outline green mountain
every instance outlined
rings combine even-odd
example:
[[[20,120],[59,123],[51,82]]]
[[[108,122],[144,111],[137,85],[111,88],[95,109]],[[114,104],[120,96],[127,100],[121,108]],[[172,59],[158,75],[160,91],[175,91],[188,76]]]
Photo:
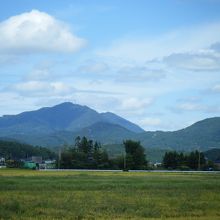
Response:
[[[16,115],[6,115],[0,118],[0,137],[11,137],[16,138],[20,140],[26,141],[26,138],[35,140],[35,137],[53,136],[58,132],[79,132],[82,130],[94,125],[98,123],[108,123],[110,127],[112,125],[117,125],[130,131],[135,133],[139,133],[145,131],[138,126],[112,113],[100,113],[86,106],[78,105],[68,102],[51,107],[47,107],[34,111],[26,112]]]
[[[206,158],[208,158],[208,160],[215,161],[216,160],[220,160],[220,149],[216,148],[212,149],[211,149],[207,151],[203,152]]]
[[[33,145],[39,145],[49,147],[59,147],[64,144],[73,144],[76,136],[84,136],[98,141],[107,146],[112,146],[113,150],[112,151],[118,152],[115,146],[122,144],[123,140],[130,139],[140,141],[143,146],[147,149],[161,149],[162,152],[166,149],[172,149],[180,151],[189,151],[197,149],[203,151],[214,148],[220,148],[220,117],[211,118],[200,121],[186,128],[176,131],[171,132],[157,131],[146,132],[138,126],[112,113],[99,113],[92,109],[86,106],[77,105],[70,103],[64,103],[51,107],[44,108],[34,111],[22,113],[18,115],[0,117],[0,138],[10,138]]]
[[[137,134],[136,137],[141,141],[144,146],[152,147],[165,148],[169,148],[177,150],[185,151],[189,151],[197,149],[202,150],[206,150],[212,148],[220,148],[220,117],[215,117],[200,121],[186,128],[177,131],[171,132],[164,132],[160,131],[152,132],[146,132],[142,134]]]

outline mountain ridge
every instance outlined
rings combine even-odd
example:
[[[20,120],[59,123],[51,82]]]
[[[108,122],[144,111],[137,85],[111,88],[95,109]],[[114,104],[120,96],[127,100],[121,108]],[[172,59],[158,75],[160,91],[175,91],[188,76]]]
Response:
[[[131,139],[139,141],[146,148],[174,149],[175,150],[187,151],[196,149],[207,150],[213,148],[220,148],[220,117],[215,117],[202,120],[195,123],[185,128],[175,131],[145,131],[135,124],[113,113],[109,112],[100,113],[88,107],[67,102],[51,107],[45,107],[35,111],[24,112],[17,115],[0,117],[0,138],[12,138],[29,144],[47,146],[52,147],[64,144],[72,144],[76,136],[86,136],[91,139],[97,140],[103,144],[121,144],[126,139]]]

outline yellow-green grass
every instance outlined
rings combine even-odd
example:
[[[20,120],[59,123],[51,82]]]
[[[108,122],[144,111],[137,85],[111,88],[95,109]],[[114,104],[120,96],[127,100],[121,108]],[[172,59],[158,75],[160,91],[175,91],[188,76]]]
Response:
[[[220,219],[220,175],[207,173],[149,173],[139,172],[135,173],[127,172],[82,172],[79,171],[49,172],[24,170],[0,169],[0,219],[176,219],[183,220],[187,219],[196,220],[215,220]]]

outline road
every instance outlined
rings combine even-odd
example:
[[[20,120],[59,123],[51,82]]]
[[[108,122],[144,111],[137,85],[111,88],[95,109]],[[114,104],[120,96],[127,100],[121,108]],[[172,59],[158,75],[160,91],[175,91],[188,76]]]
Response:
[[[151,173],[149,172],[154,173],[212,173],[210,174],[216,173],[220,174],[220,171],[188,171],[172,170],[130,170],[127,172],[146,172]],[[90,169],[42,169],[39,171],[55,171],[60,172],[71,171],[75,172],[74,171],[86,172],[90,171],[88,172],[123,172],[123,170],[106,170]]]

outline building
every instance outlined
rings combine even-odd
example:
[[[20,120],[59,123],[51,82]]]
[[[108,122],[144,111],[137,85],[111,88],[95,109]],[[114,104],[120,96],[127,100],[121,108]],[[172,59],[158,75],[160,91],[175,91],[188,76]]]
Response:
[[[42,164],[43,161],[41,156],[33,156],[28,158],[20,161],[24,162],[23,163],[23,168],[30,169],[39,169],[39,164]]]
[[[39,164],[39,169],[55,169],[56,167],[56,160],[45,160],[43,163]]]
[[[43,161],[41,156],[33,156],[29,158],[29,160],[36,163],[41,164]]]
[[[5,158],[1,157],[0,158],[0,168],[5,168],[6,167]]]
[[[23,167],[23,168],[30,169],[37,169],[38,168],[37,163],[30,161],[25,161]]]

